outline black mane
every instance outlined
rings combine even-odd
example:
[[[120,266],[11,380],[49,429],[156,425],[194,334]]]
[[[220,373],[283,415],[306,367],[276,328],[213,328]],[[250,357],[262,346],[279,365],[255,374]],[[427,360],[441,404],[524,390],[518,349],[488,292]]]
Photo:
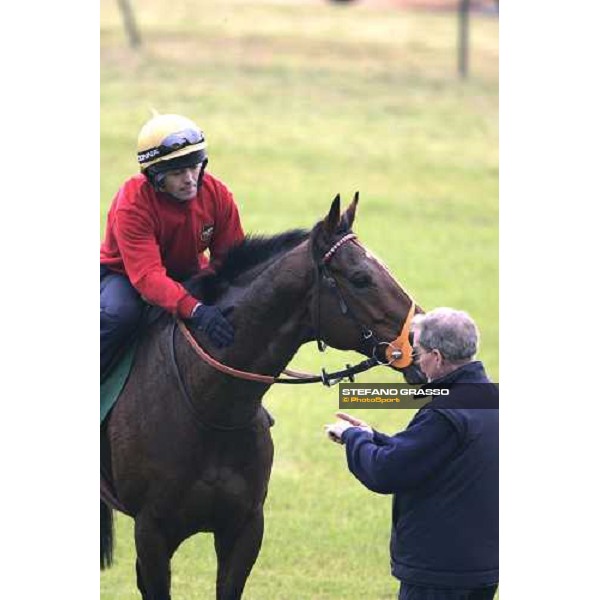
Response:
[[[229,250],[216,274],[195,276],[184,284],[189,293],[196,297],[201,298],[208,303],[212,303],[221,292],[239,276],[253,267],[276,257],[294,248],[309,237],[309,230],[295,229],[274,236],[250,235]]]

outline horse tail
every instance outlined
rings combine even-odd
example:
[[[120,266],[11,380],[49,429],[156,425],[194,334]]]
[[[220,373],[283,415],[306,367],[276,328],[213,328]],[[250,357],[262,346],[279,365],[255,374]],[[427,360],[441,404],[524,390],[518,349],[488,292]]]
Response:
[[[100,500],[100,565],[102,570],[111,566],[113,561],[113,544],[114,532],[113,511],[106,503]]]

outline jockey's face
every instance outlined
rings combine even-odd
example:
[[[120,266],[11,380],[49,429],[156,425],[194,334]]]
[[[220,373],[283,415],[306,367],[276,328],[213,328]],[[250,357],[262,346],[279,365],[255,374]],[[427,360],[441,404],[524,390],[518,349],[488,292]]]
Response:
[[[162,189],[169,194],[181,202],[185,202],[194,198],[197,193],[197,186],[201,168],[200,164],[193,167],[171,170],[166,172],[162,184]]]

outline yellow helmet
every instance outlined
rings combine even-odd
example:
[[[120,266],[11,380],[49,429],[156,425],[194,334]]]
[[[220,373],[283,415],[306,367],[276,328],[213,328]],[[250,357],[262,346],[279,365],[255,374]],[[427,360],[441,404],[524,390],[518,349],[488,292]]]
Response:
[[[173,114],[161,114],[155,116],[143,125],[138,136],[137,151],[137,159],[141,170],[145,171],[149,167],[158,163],[198,152],[205,156],[206,143],[204,134],[194,122],[182,116]]]

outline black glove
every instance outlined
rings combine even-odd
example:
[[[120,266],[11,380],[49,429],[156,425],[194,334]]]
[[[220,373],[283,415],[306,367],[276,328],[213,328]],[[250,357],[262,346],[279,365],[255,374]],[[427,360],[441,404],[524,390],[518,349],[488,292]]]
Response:
[[[213,344],[219,348],[230,346],[234,339],[234,328],[226,319],[217,306],[198,304],[194,310],[190,319],[190,323],[195,327],[206,333]]]

